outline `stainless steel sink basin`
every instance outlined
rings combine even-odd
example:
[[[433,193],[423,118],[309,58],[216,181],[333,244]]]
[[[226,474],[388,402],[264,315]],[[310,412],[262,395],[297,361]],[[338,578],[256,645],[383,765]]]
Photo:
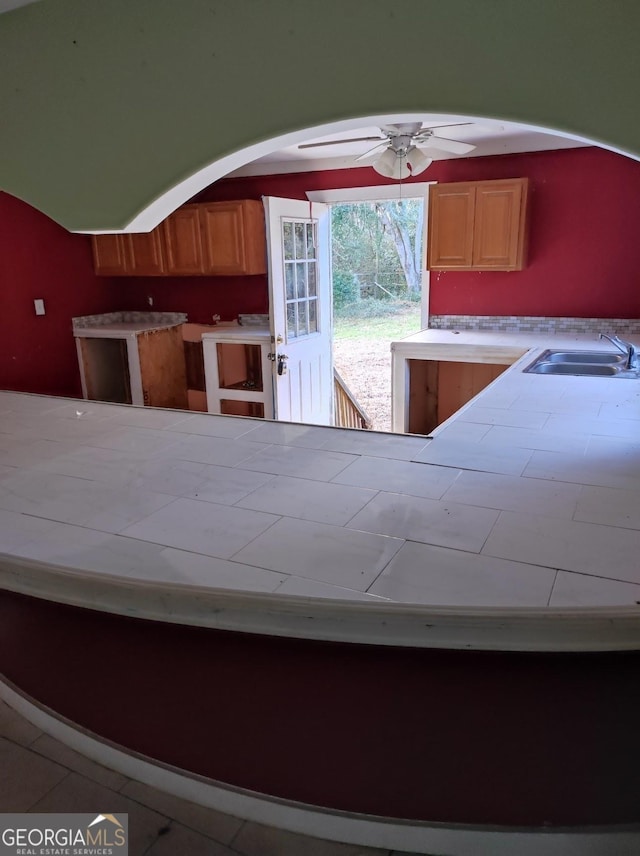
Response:
[[[617,376],[620,372],[620,368],[610,365],[579,363],[574,364],[566,362],[555,363],[549,362],[547,363],[541,363],[527,370],[528,371],[540,374],[573,375],[598,376]]]
[[[554,363],[566,363],[596,365],[615,365],[624,364],[626,357],[622,354],[616,354],[597,352],[572,352],[546,351],[541,357],[544,361]]]
[[[531,373],[561,375],[615,377],[634,379],[640,379],[640,371],[626,368],[626,357],[622,354],[603,352],[575,351],[560,351],[546,350],[538,358],[523,371]]]

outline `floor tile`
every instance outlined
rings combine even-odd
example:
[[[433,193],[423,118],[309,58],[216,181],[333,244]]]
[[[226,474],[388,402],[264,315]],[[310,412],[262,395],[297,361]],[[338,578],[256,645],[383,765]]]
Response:
[[[277,476],[236,503],[238,507],[248,508],[308,520],[337,525],[344,525],[376,495],[375,490],[332,483],[313,481],[306,479]]]
[[[68,770],[58,764],[4,738],[0,737],[0,805],[3,812],[25,812],[30,810],[52,790],[69,775]]]
[[[125,536],[220,558],[229,558],[272,525],[279,518],[275,515],[200,501],[180,498],[173,501],[170,508],[161,509],[121,532]]]
[[[549,606],[554,607],[581,607],[604,606],[637,606],[640,602],[640,585],[636,585],[584,574],[558,571]]]
[[[273,445],[265,448],[240,464],[239,468],[253,471],[326,481],[330,480],[354,460],[354,456],[340,452],[313,450],[298,447]]]
[[[194,831],[178,823],[172,822],[155,841],[149,849],[145,851],[145,856],[237,856],[237,853],[226,846]]]
[[[498,517],[499,511],[450,502],[410,497],[398,494],[380,493],[358,514],[348,524],[348,528],[463,550],[479,552]]]
[[[31,745],[42,733],[41,730],[23,717],[16,711],[0,699],[0,735],[10,741],[26,747]]]
[[[323,598],[379,602],[388,601],[388,598],[343,587],[295,576],[289,576],[278,588],[275,593],[308,597],[314,597]]]
[[[211,465],[206,466],[198,465],[200,469],[201,480],[199,485],[187,494],[189,498],[232,505],[275,478],[272,474],[268,474],[250,471],[234,467]]]
[[[363,454],[401,460],[410,460],[426,446],[430,441],[425,437],[414,435],[404,435],[349,429],[334,429],[323,446],[324,449],[355,454]]]
[[[353,856],[387,856],[388,851],[348,844],[327,841],[265,826],[248,821],[232,843],[233,849],[243,856],[304,856]]]
[[[39,755],[46,757],[64,767],[81,774],[95,782],[113,790],[119,790],[129,781],[126,776],[114,770],[109,769],[79,753],[47,734],[42,734],[32,743],[30,748]]]
[[[39,813],[58,812],[92,813],[103,810],[102,806],[108,806],[111,813],[128,813],[129,850],[130,854],[144,854],[160,833],[169,823],[168,818],[144,806],[77,773],[72,772],[31,807],[31,811]],[[54,762],[46,761],[49,765]]]
[[[489,606],[547,606],[555,576],[555,570],[502,560],[462,551],[409,542],[403,546],[368,591],[397,601],[438,605]]]
[[[339,527],[288,518],[282,519],[234,556],[234,560],[290,574],[361,591],[366,590],[402,544],[402,540],[369,533],[353,531]]]
[[[422,497],[437,499],[454,483],[461,471],[457,469],[407,461],[390,460],[366,456],[362,456],[357,458],[347,467],[332,479],[333,483],[359,486],[376,490],[382,490]]]
[[[244,821],[227,814],[186,801],[137,781],[131,780],[121,789],[121,793],[133,800],[177,821],[185,827],[224,844],[228,844],[238,832]],[[176,854],[183,853],[190,856],[191,851],[188,849],[176,850]]]
[[[442,498],[442,500],[488,508],[536,513],[542,511],[548,515],[554,515],[572,519],[582,489],[579,485],[546,481],[506,475],[473,471],[463,471]]]
[[[587,522],[640,530],[640,490],[628,490],[591,486],[585,486],[581,489],[574,517],[576,521]]]
[[[462,469],[468,469],[516,475],[520,475],[523,471],[531,457],[532,452],[526,449],[512,448],[505,448],[499,445],[484,443],[470,443],[459,440],[448,440],[445,436],[441,439],[436,438],[419,454],[414,457],[414,461]]]
[[[614,527],[570,521],[540,515],[502,512],[482,551],[483,555],[490,555],[537,565],[578,572],[640,584],[640,532]]]

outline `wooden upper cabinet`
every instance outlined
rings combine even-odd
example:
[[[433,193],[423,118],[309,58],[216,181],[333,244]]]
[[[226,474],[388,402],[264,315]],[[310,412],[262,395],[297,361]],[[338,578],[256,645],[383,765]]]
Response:
[[[433,269],[468,268],[472,265],[474,208],[475,204],[475,187],[470,183],[434,185],[430,188],[429,203],[429,267]]]
[[[522,270],[526,263],[527,231],[527,202],[528,178],[434,185],[430,190],[428,258],[428,268],[434,270]]]
[[[148,233],[142,233],[128,234],[124,236],[129,252],[130,267],[127,273],[138,276],[148,276],[163,275],[167,272],[165,260],[164,243],[162,229],[159,227]]]
[[[254,200],[239,200],[235,201],[199,204],[204,250],[205,273],[211,275],[246,275],[266,273],[266,239],[263,206],[261,202]]]
[[[94,259],[94,269],[96,274],[103,275],[125,275],[130,272],[131,266],[128,244],[124,240],[126,236],[119,234],[93,235],[91,239]]]
[[[163,222],[166,255],[168,272],[175,275],[201,275],[205,273],[199,210],[200,206],[194,204],[184,206],[178,209]]]
[[[101,235],[92,237],[95,272],[102,275],[164,276],[181,275],[249,275],[266,273],[266,238],[263,206],[259,200],[239,200],[235,201],[185,205],[178,209],[152,232],[135,234]]]

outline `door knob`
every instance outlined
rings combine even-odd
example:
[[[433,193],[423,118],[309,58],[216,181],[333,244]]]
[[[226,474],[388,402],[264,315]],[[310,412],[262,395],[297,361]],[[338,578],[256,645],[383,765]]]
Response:
[[[285,362],[288,358],[288,356],[284,354],[277,354],[277,371],[278,375],[282,375],[286,373],[287,369]]]

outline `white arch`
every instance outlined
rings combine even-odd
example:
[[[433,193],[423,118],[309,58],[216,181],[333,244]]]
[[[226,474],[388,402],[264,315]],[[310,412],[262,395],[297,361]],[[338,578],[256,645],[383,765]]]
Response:
[[[393,123],[422,121],[426,113],[399,113],[357,117],[305,128],[274,137],[248,146],[215,161],[194,173],[162,194],[130,221],[123,230],[113,230],[127,232],[145,232],[154,228],[177,208],[200,191],[214,182],[256,159],[283,148],[322,136],[356,129],[368,126]],[[554,134],[589,145],[595,145],[640,161],[636,156],[599,141],[592,140],[563,130],[510,122],[522,130]],[[511,120],[463,115],[429,113],[430,117],[442,122],[481,121],[486,124],[493,124]]]

